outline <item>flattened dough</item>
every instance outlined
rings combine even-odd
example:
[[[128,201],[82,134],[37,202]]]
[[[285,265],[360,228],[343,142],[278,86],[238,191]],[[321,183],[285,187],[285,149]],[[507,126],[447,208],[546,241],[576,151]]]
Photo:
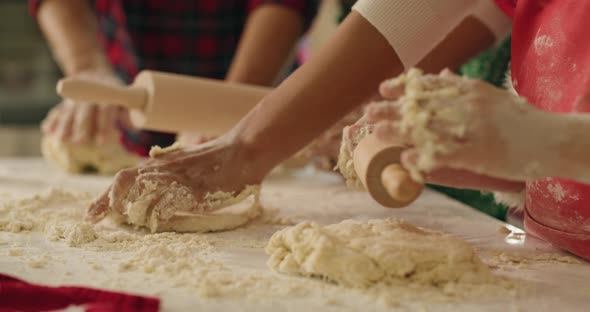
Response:
[[[143,192],[132,200],[127,199],[124,201],[125,211],[121,214],[112,215],[113,219],[120,223],[125,223],[138,227],[145,227],[153,233],[158,232],[208,232],[230,230],[243,225],[260,215],[262,210],[259,201],[259,186],[248,186],[236,196],[230,193],[220,192],[205,195],[204,206],[211,210],[198,209],[201,213],[195,212],[195,201],[189,189],[173,181],[173,183],[167,187],[155,184],[143,187]],[[151,203],[160,196],[159,202],[155,205]]]
[[[117,142],[109,143],[99,146],[87,144],[70,144],[59,141],[56,137],[50,136],[46,136],[42,138],[41,149],[44,158],[69,173],[79,173],[87,171],[95,171],[101,174],[113,174],[122,169],[132,167],[138,164],[140,158],[128,152]]]
[[[155,178],[149,179],[136,180],[134,185],[129,189],[126,197],[123,201],[123,212],[112,212],[111,216],[115,221],[149,229],[152,233],[172,231],[179,232],[208,232],[234,229],[245,224],[260,215],[261,211],[259,200],[260,186],[248,185],[239,193],[224,192],[220,191],[206,194],[202,200],[198,201],[194,196],[191,188],[176,181],[170,183]],[[151,158],[182,150],[181,143],[176,143],[166,148],[153,147],[150,152]],[[110,193],[109,198],[114,198]],[[114,203],[109,203],[112,208]]]
[[[410,282],[436,286],[450,282],[484,282],[493,278],[490,270],[478,257],[467,243],[459,239],[417,227],[397,219],[384,219],[365,222],[347,220],[340,223],[324,226],[310,222],[305,222],[283,229],[272,236],[265,251],[270,255],[268,262],[269,267],[278,272],[326,279],[348,287],[365,288],[377,283],[388,283]]]

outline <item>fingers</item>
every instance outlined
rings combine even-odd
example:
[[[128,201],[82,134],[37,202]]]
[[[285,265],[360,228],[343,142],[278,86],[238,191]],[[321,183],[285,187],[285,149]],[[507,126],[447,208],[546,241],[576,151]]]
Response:
[[[95,141],[98,145],[106,143],[107,138],[115,134],[116,121],[118,113],[116,107],[106,106],[98,106],[97,109],[96,124]]]
[[[383,121],[375,125],[373,133],[381,140],[388,143],[398,145],[406,146],[413,145],[408,134],[402,134],[399,127],[399,123],[394,122]]]
[[[94,120],[97,113],[97,109],[95,105],[91,105],[86,103],[76,103],[73,112],[74,110],[72,125],[72,129],[71,138],[74,143],[87,143],[91,142],[94,136]]]
[[[422,172],[426,182],[434,184],[457,188],[494,191],[515,192],[522,190],[523,186],[523,182],[503,179],[473,172],[465,169],[449,167],[446,161],[436,158],[434,168],[426,172]],[[418,168],[419,154],[417,150],[413,149],[408,149],[402,153],[400,160],[404,168]]]
[[[64,105],[62,109],[60,109],[60,113],[57,119],[56,123],[55,134],[60,141],[70,141],[71,139],[73,125],[74,115],[75,113],[71,105]]]
[[[396,120],[400,118],[399,109],[395,102],[385,101],[380,102],[376,102],[366,107],[366,121],[370,123],[375,123],[382,120]]]
[[[109,187],[104,193],[91,203],[92,204],[88,207],[85,219],[91,222],[97,222],[101,220],[106,216],[110,209],[109,200],[109,195],[111,188]]]
[[[126,169],[117,173],[116,175],[109,194],[109,205],[113,210],[123,214],[124,210],[124,200],[126,199],[131,188],[134,184],[138,174],[136,169]]]
[[[444,68],[439,74],[439,76],[444,78],[453,77],[461,77],[457,75],[452,71],[448,68]]]
[[[379,91],[382,97],[383,97],[390,100],[394,100],[401,96],[403,94],[405,86],[395,83],[395,85],[392,81],[394,80],[387,80],[383,82],[382,82],[379,87]]]
[[[61,108],[62,106],[60,104],[55,107],[51,109],[46,117],[42,122],[41,127],[43,134],[48,135],[53,134],[55,131],[57,126],[58,118],[61,113]]]

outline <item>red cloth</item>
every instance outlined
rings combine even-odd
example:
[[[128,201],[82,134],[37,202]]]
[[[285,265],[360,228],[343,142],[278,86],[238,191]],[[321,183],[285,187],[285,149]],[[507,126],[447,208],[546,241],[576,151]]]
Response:
[[[49,311],[66,308],[71,305],[82,306],[89,312],[109,312],[113,311],[128,312],[141,311],[150,312],[159,310],[159,299],[126,294],[81,287],[51,287],[36,285],[5,275],[0,274],[0,312],[17,311]]]
[[[587,31],[590,27],[590,1],[568,0],[517,0],[513,7],[514,15],[512,36],[511,67],[513,84],[519,95],[528,99],[530,103],[545,111],[560,113],[571,113],[576,99],[590,92],[590,38]],[[557,178],[527,181],[525,210],[525,230],[559,247],[584,258],[590,260],[590,185]],[[512,0],[496,0],[500,6],[506,6]]]

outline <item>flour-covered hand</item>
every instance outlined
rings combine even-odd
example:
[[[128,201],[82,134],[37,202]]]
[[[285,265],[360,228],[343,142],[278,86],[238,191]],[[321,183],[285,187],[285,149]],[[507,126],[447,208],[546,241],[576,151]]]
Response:
[[[478,80],[457,76],[445,70],[440,75],[423,75],[419,70],[412,70],[398,78],[383,83],[380,88],[384,97],[394,94],[395,99],[388,104],[378,103],[368,109],[367,120],[376,123],[375,132],[382,140],[406,143],[409,148],[402,156],[403,165],[418,175],[431,175],[442,168],[449,168],[503,179],[520,181],[546,176],[556,169],[550,167],[558,162],[546,151],[558,148],[563,141],[559,131],[562,121],[558,116],[537,110],[523,99],[504,90]]]
[[[259,185],[267,171],[256,171],[250,164],[247,152],[243,150],[239,144],[232,142],[224,137],[220,137],[204,144],[187,147],[173,146],[166,150],[153,149],[151,153],[151,159],[138,167],[122,170],[116,175],[113,183],[105,193],[92,203],[87,212],[87,219],[94,221],[98,221],[110,213],[126,218],[133,218],[133,214],[129,214],[131,205],[143,205],[144,209],[149,209],[164,223],[178,211],[197,213],[209,212],[221,207],[207,205],[206,196],[219,191],[237,195],[249,185]],[[143,221],[133,223],[141,225]]]

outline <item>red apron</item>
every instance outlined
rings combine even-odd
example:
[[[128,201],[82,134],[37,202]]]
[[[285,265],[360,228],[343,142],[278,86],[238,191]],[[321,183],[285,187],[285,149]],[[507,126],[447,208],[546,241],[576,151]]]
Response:
[[[572,112],[574,103],[576,99],[590,92],[590,8],[590,1],[568,0],[497,0],[498,5],[513,18],[511,71],[513,84],[519,95],[528,99],[530,103],[545,111],[560,113]],[[549,178],[526,182],[525,218],[524,222],[526,231],[576,255],[590,260],[590,186],[565,179]]]

